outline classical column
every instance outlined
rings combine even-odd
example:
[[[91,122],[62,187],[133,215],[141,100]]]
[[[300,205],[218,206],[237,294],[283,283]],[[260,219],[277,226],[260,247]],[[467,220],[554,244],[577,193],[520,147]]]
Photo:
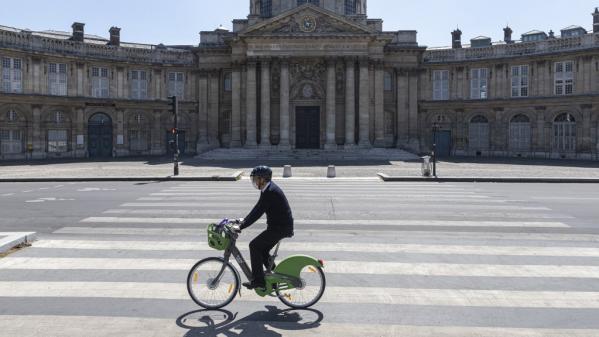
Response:
[[[346,97],[345,107],[346,111],[345,120],[345,148],[350,148],[355,146],[355,61],[352,57],[346,60]]]
[[[257,89],[256,70],[257,66],[255,61],[251,60],[247,66],[246,104],[247,104],[246,110],[247,112],[246,121],[247,137],[245,145],[246,148],[253,148],[257,147]]]
[[[289,99],[289,64],[287,60],[281,60],[280,79],[280,139],[279,148],[284,149],[290,149],[290,122]]]
[[[152,145],[151,152],[152,155],[159,155],[164,154],[164,150],[162,145],[163,135],[163,131],[161,127],[161,118],[162,110],[154,110],[151,140]]]
[[[198,132],[198,136],[196,148],[197,153],[200,154],[209,149],[208,138],[208,78],[206,73],[200,73],[198,83],[198,123],[197,128]]]
[[[367,58],[364,58],[360,60],[359,68],[360,66],[360,75],[359,79],[360,83],[359,90],[359,146],[365,148],[372,147],[369,138],[369,109],[370,105],[369,98],[369,62]]]
[[[219,138],[219,103],[220,75],[218,71],[211,71],[209,81],[208,104],[208,142],[211,148],[215,148],[220,147]]]
[[[336,117],[336,85],[335,62],[334,58],[327,60],[327,78],[326,101],[326,138],[325,149],[336,149],[336,139],[335,141],[336,131],[335,125]]]
[[[232,78],[232,104],[231,127],[231,141],[230,148],[236,148],[241,147],[241,69],[239,64],[233,65]]]
[[[420,145],[419,135],[418,110],[418,74],[417,70],[411,70],[409,76],[409,140],[410,146],[413,151],[419,151]]]
[[[262,69],[261,78],[261,140],[260,147],[271,147],[270,136],[270,118],[271,110],[270,103],[271,105],[270,96],[270,64],[269,60],[263,60],[261,64]]]
[[[397,77],[397,124],[398,139],[397,146],[399,148],[403,148],[408,145],[409,133],[409,114],[408,110],[409,104],[409,95],[408,80],[407,73],[401,69],[397,71],[398,76]]]
[[[43,141],[41,126],[41,105],[32,105],[33,121],[33,151],[32,155],[33,159],[41,159],[45,158],[46,153],[45,152],[45,145]]]
[[[374,96],[375,100],[375,136],[374,147],[385,147],[385,138],[384,115],[384,71],[382,61],[376,63],[375,68],[375,92]]]

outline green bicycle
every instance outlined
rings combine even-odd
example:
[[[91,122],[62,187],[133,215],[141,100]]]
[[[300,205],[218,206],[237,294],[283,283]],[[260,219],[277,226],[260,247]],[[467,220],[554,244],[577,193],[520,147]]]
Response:
[[[251,280],[252,273],[236,244],[239,235],[232,226],[236,223],[225,218],[219,225],[214,224],[208,225],[208,242],[210,247],[219,251],[224,251],[224,257],[210,257],[197,262],[191,269],[187,278],[187,287],[189,295],[195,303],[206,309],[220,309],[231,303],[239,292],[240,296],[241,277],[236,267],[229,261],[231,256],[234,257],[246,277]],[[273,268],[281,242],[279,242],[269,260],[265,275],[266,287],[255,289],[256,294],[262,297],[270,296],[276,297],[287,306],[296,309],[303,309],[311,307],[319,301],[324,293],[326,285],[324,270],[324,261],[305,255],[294,255],[283,260]]]

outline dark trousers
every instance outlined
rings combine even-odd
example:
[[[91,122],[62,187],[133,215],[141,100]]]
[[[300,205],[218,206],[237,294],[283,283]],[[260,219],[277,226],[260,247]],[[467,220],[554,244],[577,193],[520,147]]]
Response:
[[[266,230],[260,234],[250,242],[249,246],[251,257],[251,267],[254,282],[263,283],[265,278],[263,266],[268,267],[269,253],[270,251],[279,241],[289,236],[282,233],[270,230]]]

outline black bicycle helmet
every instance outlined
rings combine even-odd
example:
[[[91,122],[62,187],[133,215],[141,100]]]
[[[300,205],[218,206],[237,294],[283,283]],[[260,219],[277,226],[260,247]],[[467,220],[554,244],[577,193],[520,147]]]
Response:
[[[272,178],[272,171],[270,167],[266,166],[256,166],[252,171],[250,176],[253,177],[258,177],[266,179],[269,182]]]

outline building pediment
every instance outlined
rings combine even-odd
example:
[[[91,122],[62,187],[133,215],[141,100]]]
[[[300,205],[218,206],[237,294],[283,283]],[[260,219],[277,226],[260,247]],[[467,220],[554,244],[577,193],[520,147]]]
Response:
[[[344,17],[314,5],[306,4],[278,16],[252,26],[243,31],[238,34],[242,37],[266,36],[279,35],[370,35],[375,33],[367,27],[358,23],[353,22]]]

